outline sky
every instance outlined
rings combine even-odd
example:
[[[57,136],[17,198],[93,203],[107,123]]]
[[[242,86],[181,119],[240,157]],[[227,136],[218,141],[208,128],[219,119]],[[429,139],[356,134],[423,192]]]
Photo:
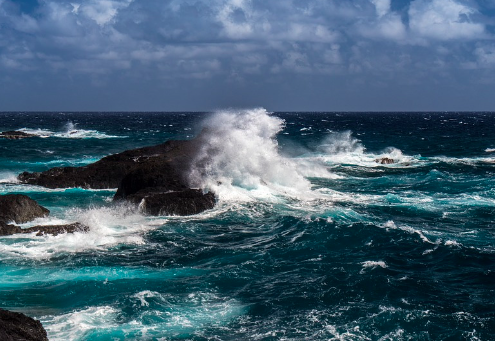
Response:
[[[495,0],[83,0],[0,0],[0,111],[210,111],[231,107],[262,107],[273,111],[495,111]]]

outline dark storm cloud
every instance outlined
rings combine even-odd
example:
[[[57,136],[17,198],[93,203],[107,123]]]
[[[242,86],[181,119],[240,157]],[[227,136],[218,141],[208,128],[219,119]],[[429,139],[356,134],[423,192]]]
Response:
[[[495,44],[493,40],[495,8],[491,0],[347,0],[271,1],[249,0],[156,0],[20,1],[0,0],[0,58],[1,110],[44,110],[207,110],[227,105],[242,106],[264,105],[273,110],[361,110],[488,109],[495,104],[490,93],[494,86]]]

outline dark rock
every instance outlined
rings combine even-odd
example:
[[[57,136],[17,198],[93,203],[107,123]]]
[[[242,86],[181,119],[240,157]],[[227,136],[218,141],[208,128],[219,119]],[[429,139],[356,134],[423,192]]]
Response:
[[[166,192],[140,191],[127,197],[129,201],[139,205],[139,208],[143,213],[151,215],[191,215],[200,213],[206,210],[211,209],[215,206],[216,200],[215,196],[212,192],[204,193],[200,190],[196,189],[188,189],[180,191]]]
[[[0,138],[11,139],[22,139],[31,137],[35,137],[37,135],[27,133],[20,131],[6,131],[0,133]]]
[[[89,232],[89,227],[79,223],[75,223],[63,225],[54,225],[38,226],[34,226],[29,228],[23,229],[18,226],[14,225],[8,225],[0,222],[0,236],[4,236],[16,234],[25,234],[30,233],[37,232],[36,236],[40,236],[46,234],[50,234],[55,236],[59,234],[65,233],[84,232]]]
[[[0,222],[4,222],[7,223],[14,220],[17,223],[25,223],[40,217],[44,217],[49,214],[49,210],[39,205],[37,202],[25,195],[19,194],[9,194],[5,195],[0,195]]]
[[[168,141],[159,145],[135,149],[108,156],[92,164],[82,167],[57,167],[41,173],[22,173],[18,177],[21,182],[52,188],[80,187],[97,189],[102,188],[118,188],[113,200],[126,200],[132,203],[140,205],[143,213],[154,215],[185,215],[196,214],[215,206],[215,197],[213,193],[205,193],[201,190],[191,188],[188,177],[192,164],[196,160],[196,156],[202,145],[201,134],[198,138],[186,141]],[[208,162],[203,158],[200,162]]]
[[[390,158],[384,157],[382,158],[376,159],[375,162],[382,164],[391,164],[395,163],[395,160]]]
[[[49,188],[67,188],[76,187],[97,189],[114,188],[119,187],[122,179],[129,173],[144,167],[159,167],[156,165],[161,165],[167,170],[174,169],[175,181],[186,187],[186,175],[195,154],[199,147],[199,139],[185,141],[168,141],[162,144],[154,146],[135,149],[112,155],[107,156],[96,162],[82,167],[58,167],[39,173],[32,173],[24,172],[17,177],[21,182],[29,184],[38,185]]]
[[[48,341],[47,334],[40,321],[31,318],[21,313],[13,312],[4,309],[0,309],[0,340],[5,341]]]
[[[158,160],[153,160],[143,164],[138,168],[128,173],[122,180],[115,195],[115,199],[123,199],[144,189],[148,189],[148,191],[160,192],[177,191],[188,189],[186,181],[182,174],[179,174],[176,167],[169,163],[159,162],[152,162]]]

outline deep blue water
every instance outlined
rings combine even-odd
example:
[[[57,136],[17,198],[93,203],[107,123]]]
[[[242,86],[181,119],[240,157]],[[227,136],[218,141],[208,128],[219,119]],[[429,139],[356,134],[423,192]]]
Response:
[[[49,236],[28,235],[0,237],[0,307],[25,313],[42,321],[51,340],[495,340],[495,113],[267,113],[260,108],[241,112],[203,113],[0,113],[0,131],[24,129],[41,137],[13,141],[0,139],[0,194],[23,192],[51,210],[51,216],[22,226],[79,221],[91,227],[91,232]],[[210,146],[218,152],[203,173],[191,173],[191,181],[216,193],[219,201],[214,209],[192,217],[146,217],[133,208],[113,205],[111,200],[115,190],[48,189],[16,183],[15,176],[22,171],[41,171],[57,166],[84,165],[123,150],[161,143],[168,139],[192,139],[205,125],[211,127]],[[381,165],[375,160],[384,157],[394,158],[395,164]]]

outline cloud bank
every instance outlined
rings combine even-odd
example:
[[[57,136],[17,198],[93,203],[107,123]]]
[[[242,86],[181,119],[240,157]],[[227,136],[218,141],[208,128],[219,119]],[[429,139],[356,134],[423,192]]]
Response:
[[[0,78],[2,110],[56,110],[60,108],[79,110],[207,110],[228,105],[239,106],[264,105],[277,110],[415,110],[444,108],[434,104],[444,102],[450,98],[462,110],[462,103],[487,108],[495,103],[483,94],[493,89],[495,64],[495,5],[483,0],[335,0],[281,1],[241,0],[26,0],[20,1],[0,0]],[[465,94],[462,102],[457,93]]]

